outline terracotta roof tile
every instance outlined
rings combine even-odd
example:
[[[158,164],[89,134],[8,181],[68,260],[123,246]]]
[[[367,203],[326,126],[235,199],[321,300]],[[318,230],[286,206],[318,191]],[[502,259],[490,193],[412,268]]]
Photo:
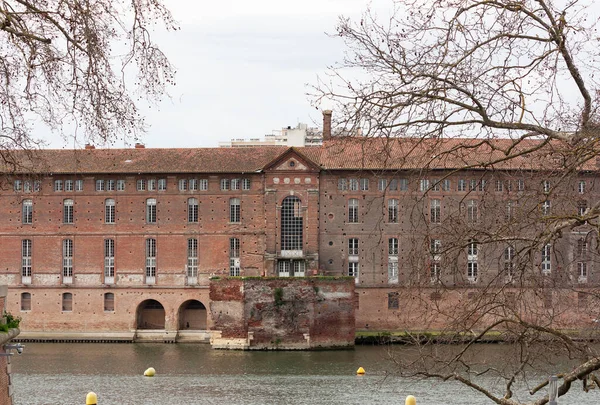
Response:
[[[514,146],[510,139],[495,139],[491,140],[463,139],[368,138],[349,137],[334,139],[321,146],[312,146],[293,149],[325,170],[417,170],[456,169],[466,167],[509,170],[553,170],[561,167],[562,156],[575,153],[577,149],[560,142],[544,143],[540,140],[527,139]],[[291,148],[283,146],[263,146],[243,148],[192,148],[186,149],[152,148],[128,149],[40,150],[29,153],[20,152],[24,167],[34,167],[34,172],[49,173],[166,173],[246,173],[260,171]],[[595,159],[589,158],[582,170],[598,170]],[[503,160],[510,148],[512,154],[529,150],[533,151],[507,160]]]

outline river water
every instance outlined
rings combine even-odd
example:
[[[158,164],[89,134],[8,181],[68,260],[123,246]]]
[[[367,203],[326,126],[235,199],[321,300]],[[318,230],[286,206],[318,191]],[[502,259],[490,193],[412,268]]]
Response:
[[[491,404],[489,400],[474,391],[455,382],[404,379],[388,372],[395,370],[387,348],[380,346],[359,346],[355,350],[306,352],[249,352],[212,350],[209,345],[183,344],[72,344],[34,343],[26,345],[23,355],[12,357],[12,363],[15,405],[84,405],[87,392],[94,391],[98,396],[98,405],[285,405],[342,404],[346,405],[403,404],[407,394],[416,396],[418,405],[462,405]],[[600,389],[584,395],[578,384],[567,396],[560,398],[559,404],[594,405],[600,404]],[[481,355],[488,353],[491,360],[502,362],[502,345],[486,345]],[[158,373],[154,378],[142,377],[147,367],[154,367]],[[401,356],[412,348],[394,346],[395,355]],[[360,378],[354,374],[361,365],[368,373]],[[531,398],[522,391],[518,396],[523,400]]]

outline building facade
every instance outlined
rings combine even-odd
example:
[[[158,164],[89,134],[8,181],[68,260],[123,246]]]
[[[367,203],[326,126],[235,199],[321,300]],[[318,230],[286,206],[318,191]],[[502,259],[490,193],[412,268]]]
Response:
[[[452,309],[469,301],[478,290],[501,289],[506,300],[529,300],[544,308],[558,302],[567,306],[559,321],[576,327],[587,324],[596,314],[581,309],[587,305],[585,291],[600,283],[595,257],[596,234],[585,218],[587,210],[598,200],[597,168],[587,167],[568,177],[557,167],[554,151],[544,152],[544,158],[521,157],[489,168],[472,160],[498,152],[483,145],[460,154],[455,150],[456,140],[431,140],[417,145],[410,139],[359,139],[329,139],[321,146],[294,148],[271,146],[267,147],[195,149],[125,149],[43,150],[27,156],[26,169],[5,175],[0,190],[0,283],[9,285],[8,309],[22,317],[22,338],[130,340],[145,336],[167,341],[206,340],[215,323],[210,314],[209,284],[212,276],[266,277],[353,276],[356,282],[356,326],[357,330],[441,329],[447,323]],[[574,220],[573,226],[557,235],[545,232],[557,219]],[[520,293],[523,285],[531,286],[529,299]]]

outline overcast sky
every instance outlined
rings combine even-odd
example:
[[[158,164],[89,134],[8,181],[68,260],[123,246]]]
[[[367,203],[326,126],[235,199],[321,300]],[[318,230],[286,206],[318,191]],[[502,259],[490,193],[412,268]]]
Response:
[[[173,33],[157,32],[153,35],[177,69],[177,85],[170,89],[171,99],[161,103],[158,109],[152,108],[145,112],[150,127],[142,141],[149,147],[213,147],[232,138],[256,138],[277,129],[302,122],[313,126],[322,122],[321,112],[311,106],[307,85],[316,83],[317,75],[322,75],[328,66],[342,59],[344,47],[341,40],[325,35],[334,31],[339,15],[359,17],[368,5],[368,0],[304,0],[300,2],[265,0],[221,0],[217,2],[206,2],[183,0],[165,0],[182,30]],[[42,134],[52,148],[83,147],[57,135]],[[390,4],[391,0],[375,0],[375,3]],[[124,147],[123,141],[115,143],[114,147]]]

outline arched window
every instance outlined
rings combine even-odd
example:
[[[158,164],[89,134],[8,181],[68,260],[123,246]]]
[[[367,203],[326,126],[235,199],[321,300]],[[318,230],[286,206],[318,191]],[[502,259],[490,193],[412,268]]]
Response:
[[[288,196],[282,201],[281,216],[281,250],[302,250],[303,236],[303,219],[301,209],[301,201],[298,197],[292,196]]]
[[[238,198],[232,198],[229,200],[230,208],[230,220],[229,222],[233,223],[237,223],[241,222],[241,206],[240,199]]]
[[[156,199],[152,198],[150,198],[146,200],[146,222],[150,224],[156,223],[157,221],[157,203]]]
[[[115,222],[116,209],[115,204],[115,200],[113,199],[106,199],[105,202],[105,223],[108,224],[114,224]]]
[[[194,198],[189,198],[188,201],[188,222],[193,223],[197,223],[198,221],[198,199]]]
[[[359,221],[359,216],[358,212],[359,208],[359,204],[358,199],[353,199],[348,200],[348,223],[358,223]]]
[[[33,208],[33,204],[31,199],[26,199],[28,200],[23,200],[22,205],[22,223],[25,224],[32,224]]]
[[[114,294],[112,293],[105,293],[104,296],[104,311],[108,311],[109,312],[114,311]]]
[[[23,292],[25,293],[21,293],[21,311],[30,311],[31,309],[31,294],[27,292]]]
[[[389,199],[388,202],[388,222],[391,223],[397,223],[398,221],[398,200],[396,199]]]
[[[72,293],[63,293],[62,296],[62,311],[68,312],[72,311],[73,305],[73,298]]]
[[[74,203],[72,199],[67,199],[63,201],[63,223],[68,224],[73,224],[74,220]]]

